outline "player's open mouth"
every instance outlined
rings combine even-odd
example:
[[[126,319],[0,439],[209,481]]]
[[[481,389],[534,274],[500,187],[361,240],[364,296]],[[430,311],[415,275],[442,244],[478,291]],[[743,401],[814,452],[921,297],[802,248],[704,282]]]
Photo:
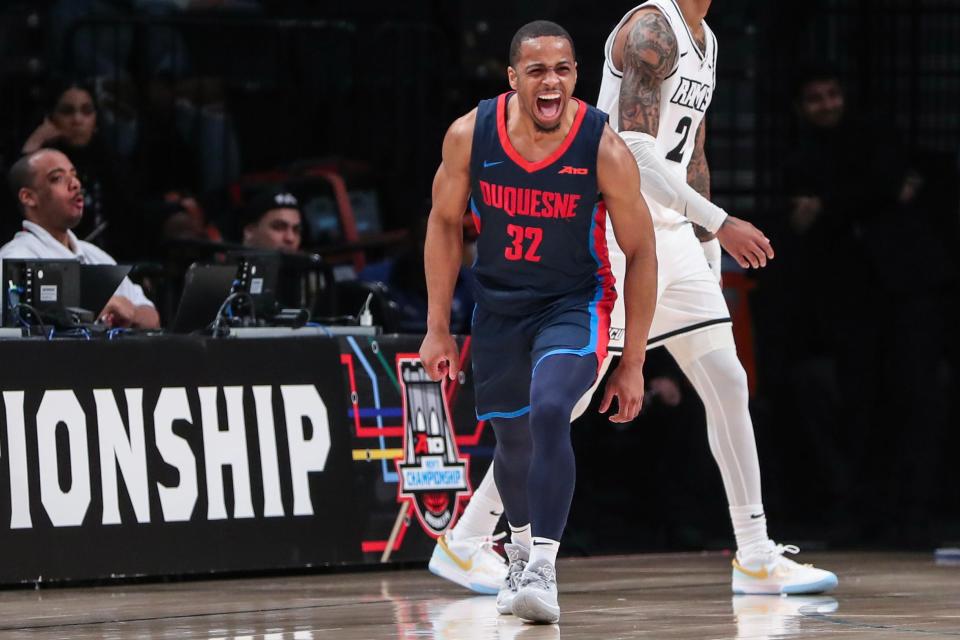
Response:
[[[77,209],[82,211],[84,204],[84,198],[82,194],[74,197],[72,201],[73,204]]]
[[[541,118],[548,121],[556,119],[560,114],[562,103],[561,94],[558,92],[537,95],[536,106],[537,111]]]

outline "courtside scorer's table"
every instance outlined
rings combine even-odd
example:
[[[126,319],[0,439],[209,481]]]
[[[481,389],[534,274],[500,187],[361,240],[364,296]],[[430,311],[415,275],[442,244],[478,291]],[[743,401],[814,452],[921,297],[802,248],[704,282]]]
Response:
[[[493,434],[475,416],[469,372],[447,385],[425,384],[416,354],[421,335],[379,335],[362,327],[340,336],[310,326],[304,330],[254,330],[222,340],[192,336],[119,337],[113,340],[0,340],[0,540],[6,559],[0,566],[1,584],[300,569],[319,566],[426,561],[435,535],[449,527],[491,460]],[[469,366],[469,337],[461,343]]]

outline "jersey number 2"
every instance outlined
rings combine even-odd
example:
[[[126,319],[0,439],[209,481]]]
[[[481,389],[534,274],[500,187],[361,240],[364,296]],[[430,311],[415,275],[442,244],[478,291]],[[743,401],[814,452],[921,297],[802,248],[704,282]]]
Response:
[[[533,227],[524,227],[519,225],[507,224],[507,232],[512,240],[512,244],[506,247],[505,252],[505,256],[507,260],[516,261],[523,259],[532,262],[539,262],[542,258],[536,253],[542,241],[543,231],[541,228]],[[525,239],[530,241],[525,253],[523,247]]]
[[[692,122],[692,118],[688,116],[680,120],[676,129],[676,133],[682,134],[682,138],[677,146],[667,154],[666,158],[677,163],[681,163],[683,158],[683,152],[690,130]]]

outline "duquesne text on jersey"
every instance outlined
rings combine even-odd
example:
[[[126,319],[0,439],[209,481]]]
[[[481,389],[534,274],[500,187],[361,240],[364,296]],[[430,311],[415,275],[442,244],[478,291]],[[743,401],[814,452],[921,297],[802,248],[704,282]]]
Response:
[[[502,210],[509,216],[524,216],[545,218],[566,219],[575,217],[577,206],[581,198],[581,194],[570,194],[519,187],[506,186],[489,183],[483,180],[479,181],[484,205]]]

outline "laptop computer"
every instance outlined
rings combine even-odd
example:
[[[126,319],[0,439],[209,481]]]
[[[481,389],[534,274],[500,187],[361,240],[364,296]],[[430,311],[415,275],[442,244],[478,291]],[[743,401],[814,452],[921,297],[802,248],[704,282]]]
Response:
[[[199,264],[194,262],[189,268],[185,277],[183,292],[175,317],[169,328],[173,333],[189,333],[201,330],[213,323],[222,304],[232,290],[237,277],[237,265]]]
[[[95,318],[102,311],[106,304],[115,294],[123,280],[133,268],[128,265],[92,265],[80,264],[80,288],[79,307],[91,312]]]

